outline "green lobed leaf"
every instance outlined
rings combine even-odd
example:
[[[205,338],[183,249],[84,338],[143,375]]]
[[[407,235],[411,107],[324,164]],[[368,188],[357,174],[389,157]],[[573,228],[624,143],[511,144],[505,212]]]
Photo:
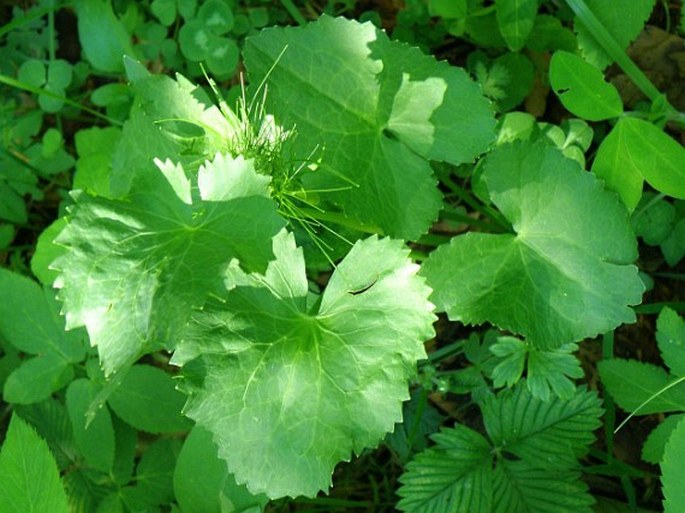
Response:
[[[108,398],[108,402],[113,411],[122,419],[139,430],[151,433],[175,432],[188,430],[192,425],[181,413],[185,398],[176,388],[172,376],[158,368],[147,365],[134,365],[127,372],[119,385]]]
[[[127,486],[122,489],[121,498],[131,511],[149,510],[149,508],[170,502],[173,498],[173,474],[177,456],[180,449],[180,443],[176,440],[160,438],[151,443],[143,454],[136,468],[135,486]]]
[[[45,441],[38,436],[34,430],[17,415],[12,415],[0,455],[0,512],[5,513],[48,512],[55,513],[69,513],[69,509],[65,492],[60,482],[59,472],[55,461]]]
[[[584,374],[579,361],[572,353],[578,349],[577,344],[569,343],[550,351],[546,351],[530,348],[527,376],[527,384],[533,396],[545,401],[550,400],[550,392],[560,399],[569,399],[575,394],[576,388],[573,379],[582,378]]]
[[[640,302],[643,285],[632,262],[637,258],[636,241],[625,210],[615,195],[603,190],[601,182],[543,142],[533,143],[519,142],[499,147],[490,153],[484,163],[483,178],[493,202],[513,225],[514,234],[470,233],[456,237],[432,253],[423,265],[422,271],[433,290],[431,300],[452,319],[469,324],[478,324],[488,321],[501,328],[523,335],[535,348],[548,349],[605,332],[624,322],[634,322],[635,315],[629,306]]]
[[[86,325],[92,345],[97,346],[106,374],[110,374],[135,359],[153,343],[171,345],[193,306],[200,306],[211,291],[221,286],[222,269],[234,257],[251,270],[263,270],[271,257],[271,238],[284,224],[268,194],[269,178],[257,175],[250,161],[218,154],[212,162],[207,161],[198,171],[199,197],[191,197],[191,183],[185,176],[183,168],[167,162],[158,163],[160,170],[138,177],[126,199],[116,200],[77,193],[68,225],[55,241],[69,248],[68,252],[56,260],[53,266],[61,272],[54,285],[59,287],[69,328]]]
[[[598,362],[598,366],[602,383],[617,403],[623,410],[640,415],[664,412],[685,411],[685,382],[666,390],[664,389],[676,379],[661,368],[651,364],[631,360],[611,359]],[[662,391],[656,397],[636,411],[640,405],[654,395]]]
[[[427,300],[429,291],[400,241],[373,237],[356,243],[334,272],[324,293],[310,309],[304,260],[291,235],[284,231],[273,242],[277,259],[269,264],[265,276],[253,275],[231,280],[236,285],[195,313],[172,361],[194,368],[188,361],[200,355],[200,376],[186,383],[189,399],[184,413],[211,432],[222,456],[239,483],[246,483],[252,493],[264,492],[270,497],[313,495],[330,486],[331,473],[336,463],[377,444],[401,417],[401,402],[408,399],[407,380],[416,373],[416,360],[426,357],[422,342],[432,336],[433,307]]]
[[[612,84],[605,81],[603,74],[599,69],[583,60],[581,57],[565,51],[556,51],[552,57],[550,64],[549,77],[551,86],[566,109],[575,115],[591,121],[597,121],[620,116],[623,112],[623,104],[617,89]]]
[[[642,30],[657,0],[613,0],[609,2],[602,0],[584,0],[584,4],[598,19],[605,28],[622,48],[627,48],[630,42],[637,37]],[[574,27],[578,37],[578,42],[584,57],[587,61],[602,69],[613,62],[601,45],[593,36],[592,32],[576,17]]]
[[[661,464],[662,475],[661,479],[663,488],[664,500],[664,513],[679,513],[685,509],[685,489],[682,485],[685,475],[685,420],[681,420],[675,428],[670,438],[665,447],[664,458]]]
[[[194,171],[206,159],[212,159],[217,151],[226,152],[228,143],[235,134],[231,126],[202,89],[179,74],[174,79],[161,75],[151,75],[144,69],[138,69],[139,64],[128,58],[127,64],[131,71],[131,87],[136,95],[130,117],[124,125],[121,141],[115,150],[112,166],[111,191],[117,197],[128,192],[131,182],[139,174],[155,171],[154,159],[164,160],[168,158],[175,162],[181,162],[187,171]],[[180,125],[195,128],[194,133],[187,137],[179,136],[176,129]]]
[[[577,458],[586,454],[589,445],[594,439],[593,431],[601,425],[600,418],[602,412],[601,403],[596,393],[579,388],[570,399],[556,399],[548,402],[534,397],[523,380],[511,389],[506,389],[494,396],[486,398],[482,407],[485,426],[493,443],[499,450],[513,454],[539,469],[555,470],[575,467]]]
[[[538,0],[495,0],[496,13],[496,17],[499,30],[511,51],[514,52],[521,50],[524,46],[533,28],[538,8]]]
[[[463,425],[456,425],[432,436],[437,445],[422,452],[407,465],[405,473],[399,478],[402,484],[397,493],[401,498],[396,507],[402,511],[415,513],[441,513],[449,511],[476,513],[490,513],[492,509],[492,458],[490,444],[483,436]]]
[[[321,152],[320,168],[303,179],[307,188],[324,191],[320,197],[337,204],[347,213],[361,222],[376,225],[387,235],[415,239],[427,230],[441,206],[441,198],[427,158],[457,164],[471,161],[485,150],[494,137],[494,121],[491,107],[464,71],[422,54],[419,50],[391,40],[371,24],[323,16],[318,21],[299,28],[270,28],[246,40],[244,55],[252,83],[267,83],[266,107],[283,127],[296,126],[298,136],[292,140],[296,158],[308,159],[315,149]]]
[[[494,388],[499,388],[505,385],[510,388],[521,379],[525,367],[528,351],[525,342],[513,337],[499,337],[496,344],[490,347],[490,351],[496,356],[501,359],[493,370],[492,375]]]
[[[226,462],[217,456],[217,447],[212,440],[212,434],[196,425],[187,437],[179,454],[173,477],[175,496],[180,507],[185,511],[196,513],[222,513],[222,504],[230,504],[236,512],[241,512],[248,508],[255,506],[264,506],[268,500],[265,496],[255,496],[249,493],[245,487],[236,484],[235,479],[228,471]]]

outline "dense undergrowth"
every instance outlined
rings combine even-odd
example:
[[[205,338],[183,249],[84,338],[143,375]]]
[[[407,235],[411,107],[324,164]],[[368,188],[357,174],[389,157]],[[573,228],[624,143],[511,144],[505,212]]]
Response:
[[[113,512],[403,511],[445,513],[685,511],[685,322],[684,317],[685,196],[683,4],[650,0],[436,0],[313,2],[242,0],[44,0],[1,6],[0,17],[0,374],[3,444],[0,453],[0,511]]]

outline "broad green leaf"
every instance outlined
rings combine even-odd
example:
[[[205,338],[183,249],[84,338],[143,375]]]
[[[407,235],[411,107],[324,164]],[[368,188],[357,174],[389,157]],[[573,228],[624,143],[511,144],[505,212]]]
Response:
[[[490,513],[492,509],[492,457],[490,445],[482,435],[462,425],[456,425],[432,436],[437,445],[421,453],[408,464],[405,472],[399,480],[402,484],[397,493],[401,498],[396,507],[404,512],[429,513],[457,512],[480,513]]]
[[[485,400],[482,408],[485,426],[493,443],[500,450],[514,455],[540,468],[553,470],[575,467],[577,458],[586,453],[588,446],[594,439],[593,431],[602,424],[599,419],[602,413],[601,403],[596,393],[577,388],[575,395],[569,399],[557,399],[547,402],[533,396],[523,380],[512,389],[506,389],[495,396],[490,396]]]
[[[422,54],[419,50],[388,39],[386,35],[371,24],[324,16],[316,22],[300,28],[270,28],[245,41],[245,61],[253,83],[267,82],[266,107],[286,129],[296,125],[297,136],[293,141],[296,158],[308,159],[317,148],[322,158],[318,170],[304,177],[306,187],[317,190],[324,189],[320,197],[338,204],[345,212],[361,222],[376,225],[387,235],[413,239],[426,232],[441,206],[441,199],[428,159],[458,164],[471,161],[487,148],[494,137],[494,121],[491,107],[464,71]]]
[[[122,22],[117,18],[112,9],[111,0],[78,0],[75,6],[78,19],[78,28],[79,40],[85,56],[96,70],[106,72],[123,72],[123,55],[136,56],[131,39]]]
[[[3,398],[6,402],[16,404],[29,404],[39,402],[47,398],[54,392],[68,384],[73,378],[73,370],[70,364],[60,356],[54,353],[43,354],[25,361],[8,376],[2,391]]]
[[[611,143],[621,145],[616,151],[623,152],[623,156],[614,163],[619,169],[610,169],[608,173],[617,173],[626,168],[625,173],[641,175],[648,183],[658,191],[676,198],[685,199],[685,168],[682,164],[685,160],[685,148],[654,125],[646,121],[632,117],[621,118],[611,132],[617,132],[616,141]]]
[[[621,118],[604,139],[598,149],[591,170],[595,175],[604,180],[607,188],[619,194],[626,207],[632,212],[638,204],[642,196],[643,183],[644,179],[641,170],[644,166],[639,162],[640,157],[634,154],[630,148],[624,123],[627,118]],[[650,159],[657,159],[658,155],[650,155]]]
[[[2,301],[0,301],[0,334],[10,343],[23,352],[34,355],[45,354],[53,354],[68,363],[81,361],[85,355],[85,347],[80,334],[69,334],[64,332],[64,322],[59,313],[59,308],[55,300],[53,290],[44,289],[34,281],[5,269],[0,269],[0,290],[2,290]]]
[[[663,462],[661,463],[663,491],[664,497],[664,513],[678,513],[685,510],[685,489],[682,485],[685,475],[685,420],[681,420],[674,430],[669,441],[666,445],[665,449]]]
[[[530,49],[538,52],[562,50],[573,52],[577,49],[577,43],[575,35],[571,30],[563,25],[560,19],[552,15],[540,14],[536,16],[533,27],[526,43],[526,47]]]
[[[41,512],[68,513],[69,509],[65,492],[60,482],[59,471],[45,441],[39,437],[33,429],[16,415],[12,415],[0,455],[0,512],[5,513],[37,513]]]
[[[108,402],[113,411],[122,419],[139,430],[151,433],[158,433],[182,431],[189,429],[192,424],[181,414],[185,398],[177,389],[171,375],[158,368],[147,365],[134,365],[126,374],[119,385],[109,397]]]
[[[541,349],[552,349],[565,343],[604,333],[622,323],[635,321],[635,315],[629,306],[640,302],[643,286],[633,262],[637,257],[636,243],[625,209],[614,194],[603,190],[601,182],[543,142],[500,146],[485,159],[482,179],[488,188],[493,202],[513,225],[514,234],[470,233],[455,237],[432,253],[421,269],[434,291],[430,299],[452,319],[469,324],[479,324],[487,321],[501,328],[523,335],[530,344]]]
[[[186,381],[189,399],[184,413],[211,432],[222,456],[239,483],[246,483],[252,493],[264,492],[270,497],[312,495],[329,487],[332,470],[338,462],[377,444],[401,417],[401,403],[408,398],[407,379],[416,373],[416,360],[426,357],[422,342],[432,336],[433,307],[427,300],[429,291],[400,241],[373,237],[356,243],[334,272],[325,291],[314,307],[308,307],[307,279],[301,250],[295,246],[293,236],[284,231],[273,242],[277,259],[269,264],[265,276],[253,275],[231,280],[238,285],[206,303],[193,317],[173,360],[196,368],[187,361],[199,355],[203,371],[197,378]]]
[[[667,374],[663,369],[654,365],[631,360],[611,359],[599,362],[598,366],[602,383],[620,407],[625,411],[641,415],[664,412],[674,412],[685,411],[685,382],[665,390],[676,378]],[[639,406],[655,394],[653,399],[636,411]]]
[[[553,89],[566,109],[575,115],[591,121],[597,121],[620,116],[623,112],[623,104],[617,89],[611,84],[605,81],[601,71],[578,56],[564,51],[556,51],[552,57],[550,64],[549,79]]]
[[[66,218],[59,218],[54,221],[39,235],[35,251],[31,259],[31,271],[45,287],[51,287],[58,275],[58,272],[50,267],[53,261],[66,252],[66,248],[54,244],[54,240],[64,228],[66,225]]]
[[[245,487],[237,485],[233,476],[228,473],[226,462],[217,457],[217,447],[212,440],[211,433],[196,425],[186,439],[179,455],[174,473],[174,488],[176,500],[184,512],[203,513],[222,513],[222,504],[228,504],[235,509],[230,511],[241,512],[247,508],[254,506],[264,506],[268,500],[265,496],[255,496],[249,493]]]
[[[269,178],[257,175],[250,161],[218,155],[212,162],[207,161],[198,172],[199,197],[191,198],[191,183],[185,176],[183,168],[169,163],[159,163],[160,170],[139,177],[126,199],[116,200],[78,194],[67,226],[55,242],[68,247],[68,252],[53,263],[61,272],[54,285],[59,287],[69,328],[86,325],[92,345],[97,346],[106,374],[110,374],[133,360],[152,343],[171,345],[193,306],[200,306],[211,291],[221,286],[221,271],[233,257],[251,270],[262,271],[271,257],[271,238],[284,224],[268,194]]]
[[[577,470],[559,469],[555,468],[553,472],[532,465],[527,461],[511,461],[503,460],[495,469],[493,488],[494,492],[492,513],[592,513],[593,498],[588,491],[588,487],[580,478],[580,474]]]
[[[114,459],[115,443],[114,432],[111,418],[108,408],[100,408],[91,423],[87,423],[87,412],[98,390],[94,384],[86,379],[79,379],[72,382],[67,390],[66,403],[73,430],[76,445],[87,462],[91,467],[106,473],[111,472]]]
[[[499,29],[510,50],[514,52],[521,50],[524,46],[533,28],[538,8],[538,0],[495,0],[496,13],[496,17]]]
[[[657,324],[656,339],[662,356],[664,361],[674,375],[681,376],[685,376],[685,320],[672,309],[665,307],[662,310],[657,319]]]
[[[627,48],[630,42],[634,40],[642,30],[657,0],[613,0],[609,3],[605,0],[584,0],[585,6],[596,16],[603,26],[622,48]],[[602,46],[595,38],[590,30],[576,17],[574,27],[578,37],[578,42],[584,57],[587,61],[602,69],[613,62]]]
[[[674,430],[680,421],[685,418],[684,414],[674,415],[669,416],[650,432],[643,444],[641,455],[643,460],[653,464],[658,464],[662,462],[664,455],[666,444],[670,438]]]

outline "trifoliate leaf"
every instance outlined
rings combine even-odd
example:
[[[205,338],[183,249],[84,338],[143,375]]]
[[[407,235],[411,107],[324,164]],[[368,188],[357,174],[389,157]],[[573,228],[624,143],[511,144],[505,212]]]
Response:
[[[584,453],[594,438],[592,433],[600,424],[601,409],[596,394],[581,390],[570,400],[543,402],[531,395],[522,381],[515,388],[487,398],[482,407],[485,422],[491,441],[463,425],[447,429],[432,437],[436,445],[420,454],[410,463],[400,480],[404,485],[397,491],[401,498],[397,508],[407,512],[434,513],[453,512],[516,513],[541,512],[588,513],[593,500],[581,478],[576,458]]]
[[[685,320],[672,309],[665,307],[658,316],[656,336],[657,342],[664,361],[673,374],[680,376],[685,376]]]
[[[268,194],[268,178],[256,174],[249,160],[219,155],[211,162],[207,161],[199,172],[199,197],[191,197],[191,183],[185,178],[183,169],[168,162],[159,164],[160,170],[138,177],[126,198],[119,200],[76,194],[69,224],[55,241],[68,247],[68,253],[57,259],[53,266],[62,272],[55,283],[64,302],[68,328],[85,325],[93,345],[97,346],[106,373],[110,374],[137,357],[152,342],[173,346],[174,338],[187,319],[191,307],[201,305],[212,290],[220,286],[223,267],[234,257],[252,271],[263,270],[271,257],[271,238],[284,224]]]
[[[323,16],[316,22],[300,28],[270,28],[245,41],[245,61],[253,83],[267,82],[266,107],[286,129],[295,124],[298,135],[293,141],[298,158],[307,159],[317,147],[321,154],[319,169],[305,180],[308,188],[326,190],[322,197],[338,204],[350,215],[365,223],[375,224],[387,235],[415,239],[427,230],[441,206],[441,199],[427,158],[457,164],[469,162],[485,150],[494,137],[494,121],[491,107],[464,71],[422,54],[419,50],[388,39],[386,35],[371,24]]]
[[[482,435],[462,425],[458,425],[432,436],[437,446],[421,453],[406,466],[406,471],[399,480],[402,484],[398,491],[401,499],[397,505],[398,509],[405,512],[437,513],[450,511],[476,513],[490,513],[492,509],[492,458],[490,445]]]
[[[602,424],[599,419],[602,413],[601,403],[596,393],[577,388],[576,394],[568,400],[543,401],[533,396],[523,380],[515,388],[502,390],[497,396],[488,396],[482,407],[485,426],[492,441],[499,449],[535,464],[537,468],[544,468],[556,470],[560,468],[571,468],[575,466],[577,458],[585,454],[587,447],[594,439],[593,431]]]
[[[623,410],[640,415],[664,412],[685,411],[685,382],[668,388],[677,378],[668,374],[659,366],[632,360],[612,359],[600,361],[598,365],[602,383],[617,403]]]
[[[17,415],[13,415],[0,453],[0,510],[4,513],[46,512],[63,513],[70,511],[64,489],[60,482],[59,472],[54,458],[50,452],[45,441],[38,436],[34,430]]]
[[[637,245],[625,209],[614,194],[604,191],[601,182],[582,170],[575,161],[563,157],[558,150],[541,143],[516,143],[496,148],[486,159],[482,178],[489,190],[492,201],[513,225],[514,234],[495,234],[471,233],[453,238],[450,244],[439,247],[423,265],[422,272],[433,289],[432,301],[452,319],[469,324],[478,324],[488,321],[499,327],[525,336],[526,340],[537,348],[548,349],[608,331],[622,323],[635,321],[635,315],[628,305],[639,304],[643,288],[636,266],[630,265],[637,257]]]
[[[602,25],[623,49],[627,48],[630,42],[640,33],[654,6],[656,0],[614,0],[610,3],[603,0],[585,0],[586,8],[590,10]],[[601,43],[596,40],[591,30],[583,24],[580,18],[576,17],[574,27],[578,37],[578,42],[584,57],[587,61],[602,69],[614,61],[605,51]]]
[[[368,447],[374,447],[401,417],[402,401],[408,399],[407,379],[416,373],[416,360],[426,357],[422,342],[432,336],[432,306],[427,300],[429,289],[415,275],[418,267],[411,263],[401,241],[373,237],[357,243],[335,270],[322,297],[310,309],[304,261],[292,235],[282,232],[273,242],[277,259],[269,264],[265,276],[252,275],[195,313],[173,360],[192,369],[199,367],[199,375],[186,383],[189,396],[185,414],[213,433],[214,439],[231,472],[254,493],[264,492],[270,497],[312,495],[329,487],[333,466]],[[187,361],[200,354],[200,360]]]
[[[685,510],[685,490],[682,485],[685,474],[685,420],[681,420],[676,427],[665,447],[664,458],[661,465],[664,500],[664,513],[677,513]]]

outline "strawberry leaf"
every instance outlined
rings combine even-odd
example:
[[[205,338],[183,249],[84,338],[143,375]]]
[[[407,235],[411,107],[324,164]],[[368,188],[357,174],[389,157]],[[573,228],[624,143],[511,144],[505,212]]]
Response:
[[[218,449],[239,484],[246,483],[252,493],[265,493],[270,497],[313,495],[329,487],[333,466],[365,448],[375,446],[401,417],[402,401],[408,399],[407,380],[416,373],[416,361],[426,356],[422,342],[432,336],[433,308],[427,299],[430,291],[416,275],[417,266],[411,263],[401,242],[373,237],[357,243],[335,271],[323,295],[311,305],[301,248],[296,248],[293,236],[284,232],[273,241],[277,259],[269,264],[265,276],[250,275],[231,280],[240,284],[207,303],[193,318],[174,357],[175,363],[185,364],[189,397],[185,413],[201,426],[212,432]]]

